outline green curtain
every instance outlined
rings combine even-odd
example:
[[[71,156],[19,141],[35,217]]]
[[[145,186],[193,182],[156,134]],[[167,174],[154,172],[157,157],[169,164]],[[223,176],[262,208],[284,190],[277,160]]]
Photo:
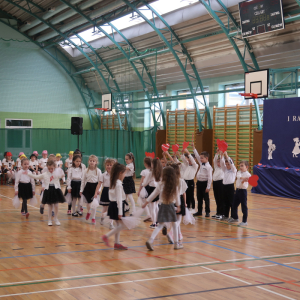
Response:
[[[117,159],[120,163],[124,164],[126,153],[131,152],[134,154],[136,162],[136,176],[139,177],[142,169],[144,169],[143,160],[145,156],[145,152],[155,152],[155,134],[154,129],[141,132],[120,130],[110,130],[104,129],[102,130],[89,130],[83,131],[83,135],[79,137],[79,149],[83,152],[83,161],[86,165],[89,155],[93,154],[97,156],[99,160],[99,169],[104,170],[103,161],[108,157]],[[77,148],[77,136],[71,135],[70,130],[66,129],[0,129],[0,154],[2,159],[4,151],[8,151],[12,152],[14,161],[16,160],[18,153],[22,151],[29,157],[32,152],[36,150],[41,155],[42,150],[47,150],[49,154],[61,153],[63,161],[68,157],[68,152]]]

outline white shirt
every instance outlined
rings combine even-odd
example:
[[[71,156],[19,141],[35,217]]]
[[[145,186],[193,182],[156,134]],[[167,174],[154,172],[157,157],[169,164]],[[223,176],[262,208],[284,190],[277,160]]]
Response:
[[[67,163],[67,167],[70,168],[72,167],[72,159],[69,159],[69,158],[65,160],[65,163]]]
[[[14,165],[14,161],[13,160],[7,161],[5,158],[5,162],[3,162],[4,169],[12,170]]]
[[[187,166],[188,166],[188,162],[187,161],[184,157],[182,154],[181,158],[183,162],[182,164],[178,159],[176,155],[174,158],[173,157],[175,163],[178,163],[176,164],[180,163],[179,167],[181,176],[183,179],[183,176]]]
[[[142,170],[140,174],[142,177],[146,177],[146,176],[150,171],[150,169],[146,169]]]
[[[103,187],[108,187],[109,189],[110,185],[110,175],[107,171],[105,172],[101,175],[101,177],[100,181],[102,182]]]
[[[87,182],[94,183],[98,183],[102,178],[102,173],[100,169],[96,168],[97,169],[93,170],[86,169],[83,174],[81,184],[80,192],[84,192],[83,191],[85,187]]]
[[[135,171],[134,170],[134,164],[132,163],[129,164],[128,165],[127,163],[126,168],[128,168],[131,170],[126,170],[126,175],[124,176],[129,177],[133,176]]]
[[[63,164],[63,163],[60,159],[59,161],[55,161],[56,167],[57,167],[61,168]]]
[[[35,184],[34,179],[29,177],[28,175],[24,174],[23,175],[24,171],[25,170],[21,170],[17,172],[15,178],[15,191],[18,191],[18,188],[19,182],[26,183],[31,183],[32,187],[32,190],[35,191]],[[28,172],[29,173],[33,174],[32,173],[29,169]]]
[[[156,182],[154,177],[152,171],[148,172],[148,173],[143,181],[142,186],[145,187],[148,185],[152,187],[156,187],[157,186],[157,182]]]
[[[74,180],[82,180],[83,175],[84,171],[84,168],[79,168],[81,167],[75,168],[72,167],[68,169],[67,178],[67,189],[71,189],[71,181]]]
[[[54,173],[49,173],[51,172],[47,171],[39,175],[33,175],[33,174],[28,172],[28,176],[35,179],[42,179],[43,181],[43,186],[45,189],[49,189],[49,185],[53,183],[56,189],[60,188],[60,177],[61,179],[64,175],[64,171],[63,173],[62,169],[56,169],[52,172]]]
[[[48,158],[42,158],[40,159],[39,160],[39,164],[41,167],[42,168],[46,167],[46,164],[48,160]]]
[[[247,189],[248,187],[248,182],[245,182],[243,184],[241,178],[250,178],[251,176],[251,175],[248,171],[244,172],[238,171],[237,174],[236,188],[239,189]]]
[[[21,159],[19,157],[16,159],[16,163],[18,166],[19,161],[21,164]]]
[[[218,154],[216,154],[214,158],[214,166],[213,181],[219,181],[224,179],[224,172],[221,167],[218,167],[217,162],[218,158]]]
[[[31,159],[29,162],[29,167],[31,167],[35,170],[38,165],[38,161],[36,160],[32,161]]]
[[[179,194],[182,195],[185,193],[188,187],[184,179],[180,178],[179,187]]]
[[[116,182],[116,185],[114,189],[109,189],[109,200],[112,202],[117,202],[118,208],[118,213],[119,215],[123,215],[123,200],[127,199],[126,198],[126,195],[125,195],[122,183],[122,181],[118,179]]]
[[[233,184],[235,181],[237,170],[235,166],[230,157],[229,156],[227,160],[229,161],[231,167],[232,168],[228,170],[226,167],[225,160],[223,156],[220,161],[221,167],[224,173],[223,184],[226,185]]]
[[[16,164],[17,168],[21,168],[21,160],[17,161],[16,160]]]
[[[194,153],[200,165],[200,168],[197,174],[197,180],[200,181],[207,181],[207,189],[210,189],[212,180],[212,168],[209,162],[203,163],[201,162],[200,157],[200,156],[195,148]]]
[[[6,158],[5,157],[2,161],[3,165],[6,161]]]
[[[162,197],[163,187],[164,189],[164,184],[163,182],[159,182],[156,188],[147,199],[148,204],[149,203],[153,201],[157,196],[159,196],[160,202],[166,204],[163,199]],[[176,203],[177,206],[180,206],[180,196],[178,192],[177,193],[173,201],[171,202]]]
[[[184,155],[182,157],[182,161],[183,161],[185,166],[184,171],[182,177],[183,179],[188,180],[193,180],[195,177],[196,173],[198,169],[198,164],[197,164],[192,156],[193,155],[189,155],[189,159],[190,159],[192,165],[189,165],[189,163],[187,159],[186,159]]]

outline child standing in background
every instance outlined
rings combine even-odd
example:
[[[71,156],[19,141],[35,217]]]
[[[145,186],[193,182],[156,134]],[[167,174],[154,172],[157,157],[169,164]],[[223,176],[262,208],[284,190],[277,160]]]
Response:
[[[236,190],[233,202],[231,213],[231,218],[227,221],[230,223],[234,223],[239,222],[238,215],[238,207],[241,203],[241,205],[243,216],[242,222],[238,225],[241,226],[247,226],[248,209],[247,204],[247,195],[248,181],[251,176],[251,175],[248,171],[249,166],[249,162],[247,161],[241,161],[239,165],[240,169],[237,173]]]
[[[124,179],[127,171],[125,166],[119,163],[115,163],[112,168],[111,172],[110,183],[109,196],[110,202],[108,210],[108,215],[111,220],[115,220],[117,226],[105,235],[102,236],[102,239],[106,246],[111,247],[108,240],[110,236],[115,235],[115,239],[114,250],[126,250],[129,248],[120,244],[120,234],[121,230],[126,229],[122,221],[122,217],[125,217],[125,201],[126,195],[125,195],[122,182]]]
[[[10,184],[15,177],[15,172],[13,168],[14,166],[14,161],[12,159],[12,153],[10,152],[6,152],[6,157],[3,161],[3,173],[7,175],[8,181],[7,179],[7,184]]]
[[[22,152],[20,152],[16,161],[17,170],[18,172],[21,168],[21,161],[20,156],[25,154]]]
[[[224,213],[223,192],[223,186],[224,172],[221,167],[220,159],[221,157],[221,153],[218,149],[216,154],[214,158],[214,163],[213,184],[213,190],[216,203],[216,214],[211,218],[215,218],[220,220],[223,219]]]
[[[48,162],[48,157],[47,159],[48,154],[47,150],[43,150],[42,153],[42,157],[39,161],[39,171],[42,171],[46,166],[47,160]]]
[[[69,151],[69,158],[65,160],[65,176],[67,176],[68,169],[72,167],[72,165],[73,155],[74,151]],[[69,204],[68,207],[68,214],[71,214],[72,204]]]
[[[186,201],[187,207],[191,212],[192,214],[196,213],[195,208],[195,202],[194,191],[195,193],[194,184],[194,179],[198,169],[198,165],[195,161],[194,157],[192,156],[195,154],[190,154],[187,148],[184,151],[184,156],[182,156],[182,160],[185,165],[184,171],[182,177],[185,181],[187,185],[186,196]]]
[[[232,207],[234,196],[234,184],[236,176],[237,171],[235,166],[232,160],[225,151],[221,158],[220,164],[222,169],[224,173],[223,186],[223,190],[224,212],[224,217],[223,219],[227,221],[229,220],[229,216],[230,210]]]
[[[198,208],[198,212],[193,215],[196,216],[202,216],[203,204],[203,199],[205,202],[205,213],[206,211],[205,217],[209,217],[210,215],[210,204],[209,193],[211,185],[212,179],[212,168],[208,161],[209,157],[209,153],[205,151],[199,154],[198,153],[194,145],[194,143],[190,143],[193,148],[194,153],[200,165],[200,168],[197,174],[197,192]]]
[[[135,202],[133,198],[133,193],[136,193],[135,187],[135,183],[133,179],[135,172],[135,159],[133,153],[129,153],[125,155],[126,168],[126,172],[125,177],[123,181],[123,186],[126,197],[127,203],[129,199],[131,203],[132,214],[136,211],[135,206]]]
[[[138,193],[138,197],[140,197],[142,189],[143,189],[143,183],[148,173],[150,173],[151,169],[152,158],[148,157],[145,157],[144,160],[144,165],[145,169],[143,170],[142,171],[140,175],[141,175],[140,187]],[[151,220],[151,215],[148,206],[145,209],[146,215],[146,219],[145,217],[144,222],[152,221]],[[142,200],[143,201],[145,201],[144,197]]]
[[[151,163],[151,169],[148,173],[143,181],[142,185],[146,190],[148,194],[147,199],[152,194],[157,186],[158,182],[162,181],[161,180],[162,172],[162,166],[160,160],[156,158],[154,158]],[[158,202],[159,198],[157,195],[149,204],[150,215],[152,220],[152,224],[149,227],[153,229],[156,228],[157,224],[158,206]]]
[[[96,189],[95,196],[93,197],[97,197],[100,188],[102,184],[104,186],[103,187],[100,200],[100,205],[103,205],[101,215],[100,224],[103,225],[103,221],[106,213],[107,213],[110,202],[109,197],[109,192],[110,182],[111,170],[115,162],[115,160],[111,159],[106,159],[104,163],[106,172],[104,172],[101,176],[100,182],[99,183]],[[114,228],[113,224],[113,220],[111,220],[110,226],[110,230]]]
[[[86,202],[87,210],[86,220],[89,220],[90,216],[92,217],[92,224],[95,225],[96,223],[95,219],[96,213],[96,209],[91,209],[91,204],[93,200],[95,195],[99,191],[100,185],[99,185],[102,178],[102,174],[101,170],[97,168],[98,160],[98,158],[94,155],[90,155],[88,162],[88,167],[84,172],[82,178],[80,191],[80,195],[85,197],[84,198],[84,202]]]
[[[35,186],[34,179],[31,178],[27,175],[22,173],[27,172],[31,172],[29,169],[29,161],[27,158],[23,158],[21,161],[22,170],[18,171],[16,175],[15,184],[15,195],[16,195],[24,201],[22,203],[21,214],[25,216],[27,220],[29,216],[29,213],[27,207],[27,200],[33,198],[33,195],[35,195]]]
[[[83,213],[81,212],[79,200],[81,198],[80,191],[81,186],[81,182],[83,175],[84,170],[81,163],[81,156],[79,155],[74,155],[73,158],[72,167],[68,169],[67,188],[65,193],[66,195],[66,192],[71,193],[72,196],[72,216],[77,217],[82,215]],[[76,210],[76,203],[78,200],[77,211]],[[68,210],[68,215],[70,215],[71,211]]]

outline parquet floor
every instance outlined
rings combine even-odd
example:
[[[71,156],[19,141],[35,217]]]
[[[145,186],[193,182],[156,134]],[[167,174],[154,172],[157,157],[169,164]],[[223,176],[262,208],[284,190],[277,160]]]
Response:
[[[11,202],[14,194],[13,186],[0,186],[0,299],[62,299],[66,300],[85,299],[204,299],[300,299],[300,202],[295,200],[248,194],[249,212],[248,228],[243,228],[220,221],[202,217],[198,218],[195,226],[182,224],[183,241],[184,249],[176,250],[167,242],[166,237],[160,234],[155,241],[155,251],[149,252],[144,245],[153,230],[149,228],[149,223],[142,223],[134,230],[121,232],[121,240],[123,244],[129,246],[128,251],[116,251],[105,246],[99,237],[109,230],[99,224],[101,207],[98,208],[96,226],[91,225],[84,217],[76,218],[67,215],[67,208],[66,204],[60,206],[59,213],[60,226],[47,227],[47,213],[41,216],[38,207],[29,207],[30,215],[28,221],[20,213],[20,209],[14,209]],[[212,213],[216,210],[212,192],[211,203]]]

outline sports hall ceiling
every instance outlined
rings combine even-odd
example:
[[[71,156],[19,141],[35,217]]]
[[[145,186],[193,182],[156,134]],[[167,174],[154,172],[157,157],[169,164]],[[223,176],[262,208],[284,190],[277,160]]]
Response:
[[[4,15],[18,19],[18,30],[45,46],[64,41],[64,37],[68,37],[92,27],[85,16],[97,21],[97,25],[101,25],[132,12],[123,0],[89,0],[85,1],[77,0],[68,1],[36,0],[19,1],[15,0],[0,0],[0,18]],[[240,74],[244,72],[243,68],[228,38],[222,31],[220,26],[206,10],[203,4],[197,2],[178,10],[162,15],[186,47],[197,69],[201,79]],[[293,21],[287,22],[285,29],[268,34],[259,35],[248,39],[260,69],[269,68],[283,68],[300,66],[300,18],[295,17]],[[121,91],[134,91],[141,90],[142,86],[133,68],[109,38],[105,36],[90,42],[96,53],[85,46],[84,51],[95,64],[99,64],[99,56],[110,70],[119,85]],[[144,61],[155,80],[158,90],[165,90],[166,86],[175,83],[185,82],[185,77],[171,51],[163,54],[147,56]],[[142,52],[148,49],[164,49],[165,45],[159,35],[145,22],[120,30],[138,51]],[[97,72],[89,71],[92,67],[91,62],[76,48],[67,47],[63,48],[59,45],[54,46],[65,52],[77,70],[83,70],[82,75],[89,88],[101,93],[107,92],[105,85]],[[283,0],[283,11],[286,19],[300,15],[300,0]],[[237,22],[239,22],[238,4],[239,0],[222,0]],[[226,25],[228,16],[219,13],[219,17]],[[81,10],[81,14],[65,4],[70,3]],[[167,39],[171,41],[171,36],[168,31],[162,32]],[[243,53],[242,41],[236,40],[237,45]],[[251,57],[246,55],[245,59],[247,64],[251,65]],[[140,7],[144,4],[139,1],[130,1]],[[119,34],[115,34],[114,38],[120,42]],[[212,4],[218,6],[217,0],[211,0]],[[179,54],[179,58],[184,62],[185,58]],[[46,19],[46,24],[41,23],[42,18]],[[180,44],[173,49],[180,50]],[[63,32],[63,38],[57,31]],[[157,1],[146,1],[150,4]],[[52,28],[47,25],[51,24]]]

